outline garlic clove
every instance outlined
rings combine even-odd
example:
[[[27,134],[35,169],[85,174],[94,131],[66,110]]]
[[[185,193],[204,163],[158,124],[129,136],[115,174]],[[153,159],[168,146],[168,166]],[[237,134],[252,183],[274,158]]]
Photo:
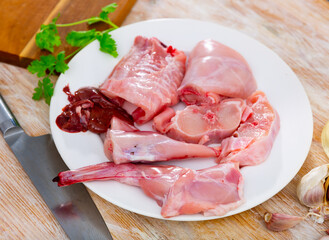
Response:
[[[324,187],[326,179],[329,175],[329,164],[325,164],[325,165],[320,166],[313,169],[302,178],[298,186],[297,187],[297,195],[301,203],[307,206],[312,208],[317,207],[323,203],[326,195],[325,190],[326,192],[325,185]]]
[[[307,206],[312,207],[321,205],[325,196],[325,193],[323,184],[320,180],[319,184],[315,185],[314,187],[309,189],[306,192],[305,190],[305,194],[302,194],[299,196],[300,202]]]
[[[329,157],[329,122],[327,122],[322,131],[321,138],[322,146],[327,156]]]
[[[304,217],[290,215],[277,213],[271,213],[267,212],[266,214],[265,212],[264,218],[266,225],[267,228],[272,231],[283,231],[293,227],[305,219]]]

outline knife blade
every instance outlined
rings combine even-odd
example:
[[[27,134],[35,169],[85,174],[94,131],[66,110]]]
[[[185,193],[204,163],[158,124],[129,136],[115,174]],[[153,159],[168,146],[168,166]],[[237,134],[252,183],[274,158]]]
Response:
[[[59,172],[69,170],[63,161],[56,147],[50,134],[37,137],[28,136],[21,127],[5,102],[0,93],[0,129],[5,140],[24,169],[27,174],[65,232],[70,239],[112,239],[111,235],[103,219],[96,206],[85,187],[81,184],[78,184],[63,188],[59,188],[52,180]]]

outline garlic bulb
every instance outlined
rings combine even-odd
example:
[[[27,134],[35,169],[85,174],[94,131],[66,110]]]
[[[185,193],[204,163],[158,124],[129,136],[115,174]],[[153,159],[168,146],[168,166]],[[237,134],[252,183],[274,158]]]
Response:
[[[324,127],[322,131],[321,138],[322,146],[327,156],[329,157],[329,122],[327,122],[327,123]]]
[[[313,169],[302,178],[297,188],[297,195],[301,203],[309,207],[315,208],[323,204],[326,204],[326,199],[328,184],[326,180],[329,175],[329,163],[324,165],[320,166]]]

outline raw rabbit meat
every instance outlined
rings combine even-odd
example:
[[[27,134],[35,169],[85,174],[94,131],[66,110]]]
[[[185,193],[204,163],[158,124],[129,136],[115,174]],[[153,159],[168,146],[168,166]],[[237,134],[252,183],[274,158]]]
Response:
[[[247,104],[253,112],[248,119],[243,123],[240,126],[231,137],[224,139],[221,143],[221,151],[219,159],[220,163],[229,162],[239,162],[240,167],[252,165],[256,165],[264,161],[269,155],[276,137],[280,128],[280,121],[278,113],[274,110],[268,101],[266,96],[262,91],[257,91],[250,96],[247,100]]]
[[[153,117],[167,106],[175,105],[178,101],[178,96],[177,89],[181,83],[185,72],[185,65],[186,57],[183,52],[172,48],[171,46],[167,47],[156,38],[145,38],[141,36],[137,36],[132,47],[127,55],[123,57],[121,61],[116,66],[108,78],[100,87],[101,92],[109,98],[113,98],[122,104],[127,101],[135,106],[135,110],[131,113],[137,124],[142,124],[152,119]]]
[[[132,162],[146,162],[165,161],[173,159],[180,159],[198,157],[204,158],[209,157],[218,157],[218,151],[213,148],[196,144],[190,144],[174,140],[166,136],[150,131],[139,131],[137,128],[118,118],[113,117],[111,123],[111,129],[108,130],[104,142],[104,151],[107,158],[117,164]]]
[[[110,131],[113,130],[119,130],[129,132],[139,131],[136,127],[114,116],[111,120],[111,128],[107,130],[106,134],[103,138],[104,145],[103,143],[104,152],[108,160],[113,161],[111,149],[112,149],[110,137]]]
[[[146,195],[152,198],[162,207],[161,211],[161,215],[166,218],[186,214],[191,214],[202,213],[206,216],[223,215],[239,206],[243,203],[243,178],[241,174],[237,163],[227,163],[200,170],[194,170],[174,166],[156,165],[133,164],[129,163],[117,165],[113,163],[106,162],[100,164],[84,167],[76,170],[61,172],[53,181],[58,182],[58,186],[67,186],[75,183],[99,180],[115,180],[122,183],[140,187]]]
[[[163,112],[156,116],[154,119],[153,127],[161,133],[165,133],[170,137],[174,139],[191,143],[205,144],[218,143],[223,139],[229,136],[237,129],[240,124],[243,114],[246,109],[246,105],[244,100],[236,98],[237,99],[227,99],[220,102],[219,104],[210,106],[201,106],[191,105],[180,111],[175,114],[174,109],[168,108]]]
[[[110,142],[108,149],[111,153],[111,157],[116,164],[131,162],[148,162],[165,161],[173,159],[180,159],[200,157],[200,158],[215,157],[219,155],[215,149],[203,145],[186,143],[174,140],[166,136],[154,132],[148,131],[128,132],[117,130],[110,130],[109,135],[106,135]]]
[[[223,97],[233,97],[246,99],[248,96],[256,90],[257,85],[249,66],[245,59],[236,51],[216,41],[208,39],[200,42],[196,45],[189,56],[187,70],[182,83],[178,90],[181,100],[189,105],[194,104],[200,105],[205,104],[217,104]]]

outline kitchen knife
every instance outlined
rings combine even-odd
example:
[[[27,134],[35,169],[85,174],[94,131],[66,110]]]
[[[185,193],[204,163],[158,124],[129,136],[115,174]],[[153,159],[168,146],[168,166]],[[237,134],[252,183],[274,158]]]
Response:
[[[82,184],[78,184],[63,188],[59,188],[52,180],[59,172],[69,170],[63,161],[56,148],[51,135],[49,134],[37,137],[29,137],[20,126],[1,95],[0,93],[0,129],[5,140],[26,172],[52,212],[70,239],[112,239],[111,235],[102,217],[86,189]]]

